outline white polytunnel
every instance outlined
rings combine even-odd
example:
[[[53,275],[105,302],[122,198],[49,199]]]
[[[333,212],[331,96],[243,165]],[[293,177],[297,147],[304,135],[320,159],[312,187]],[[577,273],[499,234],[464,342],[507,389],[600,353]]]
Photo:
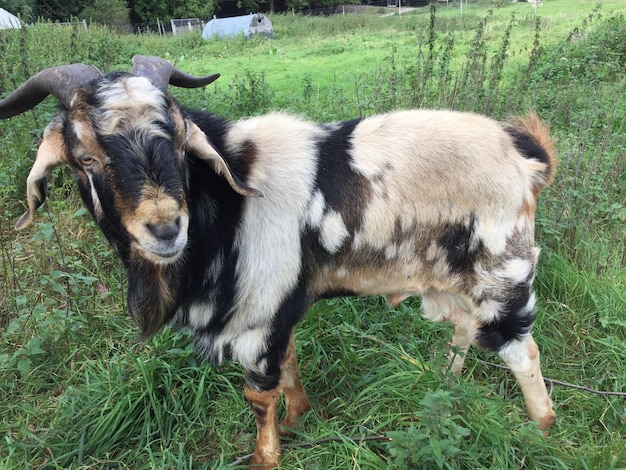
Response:
[[[241,34],[247,39],[256,36],[260,36],[273,39],[275,35],[272,23],[265,15],[258,13],[235,17],[212,19],[205,25],[202,36],[205,39],[210,39],[214,37],[224,38],[229,37],[235,37]]]

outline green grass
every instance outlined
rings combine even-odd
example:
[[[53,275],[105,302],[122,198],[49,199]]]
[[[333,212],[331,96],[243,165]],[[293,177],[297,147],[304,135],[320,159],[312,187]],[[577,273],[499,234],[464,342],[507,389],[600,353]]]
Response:
[[[301,374],[313,406],[283,455],[285,469],[484,468],[608,469],[626,467],[626,362],[626,102],[624,91],[626,68],[624,2],[604,1],[600,7],[581,1],[548,0],[534,15],[529,4],[478,2],[463,8],[439,5],[434,17],[427,7],[399,17],[380,18],[378,14],[326,18],[273,15],[277,40],[202,41],[196,37],[117,36],[97,27],[87,31],[40,26],[0,35],[0,90],[4,94],[40,68],[75,61],[95,63],[103,70],[129,68],[134,53],[162,55],[195,74],[220,72],[223,76],[206,90],[171,90],[183,103],[236,118],[281,108],[315,119],[336,120],[411,106],[467,108],[501,118],[535,107],[559,138],[560,167],[555,183],[540,198],[537,238],[543,249],[536,284],[540,313],[534,332],[542,353],[544,375],[548,379],[559,420],[546,438],[527,420],[519,387],[510,372],[487,364],[498,360],[485,352],[471,351],[463,376],[451,376],[445,356],[452,328],[422,320],[416,298],[390,310],[381,298],[331,300],[315,304],[296,332]],[[243,376],[235,364],[216,371],[195,359],[187,333],[166,330],[144,345],[125,310],[125,277],[114,255],[82,207],[69,171],[58,171],[50,183],[50,201],[27,232],[15,232],[12,225],[24,210],[24,186],[42,130],[55,109],[50,99],[33,112],[0,123],[0,469],[60,468],[195,469],[223,468],[253,450],[255,421],[243,397]],[[614,393],[602,395],[580,387]]]

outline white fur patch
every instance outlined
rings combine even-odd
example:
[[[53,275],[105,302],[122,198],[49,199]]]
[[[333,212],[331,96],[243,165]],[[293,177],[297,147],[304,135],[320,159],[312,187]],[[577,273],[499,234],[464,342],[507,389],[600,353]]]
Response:
[[[390,260],[396,257],[397,256],[398,248],[397,244],[393,243],[390,243],[390,244],[386,246],[384,250],[385,254],[385,259]]]
[[[163,92],[153,85],[146,77],[127,77],[113,83],[103,82],[98,91],[99,97],[104,101],[98,110],[99,114],[97,125],[98,131],[104,135],[116,134],[121,129],[132,129],[137,132],[146,132],[167,139],[172,138],[159,124],[167,121],[168,117],[166,112]]]
[[[528,354],[528,347],[526,342],[526,338],[522,338],[522,340],[512,340],[505,344],[498,352],[499,356],[506,362],[514,373],[518,373],[526,371],[531,368],[532,362]]]
[[[423,317],[431,321],[438,322],[448,320],[452,320],[461,312],[466,315],[471,313],[471,308],[467,301],[456,295],[446,292],[430,292],[423,295],[422,299]]]
[[[483,244],[492,254],[497,255],[505,251],[507,242],[512,234],[516,224],[516,218],[512,217],[503,216],[499,218],[491,216],[481,218],[475,222],[475,234],[476,238],[482,240]]]
[[[316,172],[315,142],[320,132],[319,127],[282,114],[272,113],[264,116],[234,123],[226,136],[226,144],[234,151],[250,142],[254,143],[257,158],[252,166],[246,183],[263,192],[264,198],[246,198],[241,224],[235,236],[234,247],[239,253],[236,269],[236,289],[232,317],[218,337],[214,338],[213,350],[221,355],[224,348],[230,344],[233,359],[249,370],[255,370],[255,362],[266,349],[266,342],[273,319],[281,304],[296,285],[301,269],[301,232],[305,225],[311,222],[308,209],[313,199],[312,193]],[[324,207],[318,195],[313,205]],[[277,128],[281,130],[280,136],[275,135]]]
[[[329,210],[323,218],[321,225],[321,240],[322,244],[327,251],[332,254],[336,253],[341,247],[349,234],[347,229],[340,214],[333,210]]]
[[[267,348],[266,341],[269,330],[263,326],[257,328],[249,329],[243,332],[231,341],[231,345],[233,356],[236,360],[245,370],[252,371],[256,371],[259,373],[266,373],[266,361],[258,362],[259,356],[266,352]]]
[[[310,226],[316,228],[320,226],[324,213],[326,206],[325,200],[322,192],[318,190],[315,193],[309,205],[308,212],[308,222]]]
[[[190,307],[187,320],[190,326],[194,329],[201,329],[207,326],[213,318],[215,314],[215,307],[213,303],[204,303],[200,304],[194,304]]]
[[[534,266],[534,263],[529,260],[520,258],[513,258],[505,262],[502,268],[495,271],[493,275],[504,279],[508,279],[517,284],[528,282]]]
[[[90,186],[90,190],[92,201],[94,208],[94,214],[97,220],[101,220],[103,216],[103,212],[100,200],[94,185],[93,181],[93,177],[92,172],[88,171],[86,172],[89,182]]]
[[[344,268],[340,268],[336,270],[335,275],[338,279],[345,279],[349,274],[348,270]]]
[[[317,190],[314,194],[307,209],[307,223],[310,227],[319,229],[320,233],[320,241],[322,245],[329,253],[333,254],[338,251],[349,234],[342,217],[340,213],[331,209],[327,209],[325,199],[321,191]]]
[[[473,312],[475,317],[478,319],[479,323],[484,324],[491,323],[497,320],[500,315],[500,311],[502,307],[502,303],[493,299],[487,299],[482,301],[479,306],[475,308]]]
[[[224,255],[222,251],[218,252],[211,262],[206,272],[209,281],[213,282],[217,281],[222,272],[223,265],[224,261]]]

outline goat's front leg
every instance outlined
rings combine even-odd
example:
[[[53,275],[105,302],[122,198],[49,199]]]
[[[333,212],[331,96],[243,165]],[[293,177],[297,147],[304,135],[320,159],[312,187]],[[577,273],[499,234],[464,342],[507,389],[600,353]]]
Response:
[[[477,329],[474,319],[470,312],[470,306],[468,302],[453,294],[446,292],[430,292],[423,296],[423,302],[424,316],[432,321],[450,321],[455,325],[455,329],[451,343],[451,349],[448,354],[448,358],[452,361],[450,369],[455,374],[459,374],[462,370],[467,352],[475,340]]]
[[[265,392],[246,386],[245,391],[245,397],[255,414],[257,429],[257,434],[255,451],[250,463],[265,469],[277,467],[281,458],[280,433],[277,417],[277,409],[281,394],[285,393],[286,416],[282,422],[283,428],[293,428],[299,418],[311,407],[298,373],[294,334],[292,330],[287,349],[280,365],[280,378],[278,386]]]
[[[280,367],[280,378],[278,386],[265,392],[246,386],[245,391],[245,397],[255,414],[257,429],[257,434],[255,451],[250,463],[268,469],[278,466],[281,454],[280,443],[280,432],[277,417],[277,409],[281,394],[285,392],[286,415],[282,423],[284,428],[293,428],[301,415],[311,408],[298,374],[294,332],[292,331],[287,348]]]
[[[462,310],[457,308],[450,317],[455,326],[455,330],[452,337],[451,346],[448,356],[452,361],[450,369],[456,375],[460,374],[463,368],[466,356],[470,347],[474,342],[476,334],[476,328],[474,320],[471,315]]]
[[[253,466],[258,464],[259,468],[268,470],[272,468],[278,467],[281,455],[280,438],[277,416],[277,407],[281,392],[281,385],[275,388],[267,391],[257,391],[246,386],[244,393],[246,399],[254,412],[257,426],[257,434],[254,454],[250,462]]]

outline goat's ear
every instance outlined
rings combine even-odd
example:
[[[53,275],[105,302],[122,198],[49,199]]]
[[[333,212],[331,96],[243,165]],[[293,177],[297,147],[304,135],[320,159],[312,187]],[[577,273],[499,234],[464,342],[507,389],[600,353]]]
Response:
[[[61,127],[56,123],[52,123],[45,129],[43,141],[38,149],[35,161],[27,179],[27,195],[28,211],[20,217],[15,226],[16,230],[20,230],[25,228],[31,224],[34,218],[35,212],[44,202],[46,195],[46,179],[53,169],[66,162],[65,142],[62,134]]]
[[[187,137],[186,148],[191,151],[211,166],[216,173],[224,177],[230,185],[238,194],[249,197],[263,197],[262,192],[246,185],[231,170],[227,163],[215,148],[213,147],[204,133],[195,123],[187,120]]]

